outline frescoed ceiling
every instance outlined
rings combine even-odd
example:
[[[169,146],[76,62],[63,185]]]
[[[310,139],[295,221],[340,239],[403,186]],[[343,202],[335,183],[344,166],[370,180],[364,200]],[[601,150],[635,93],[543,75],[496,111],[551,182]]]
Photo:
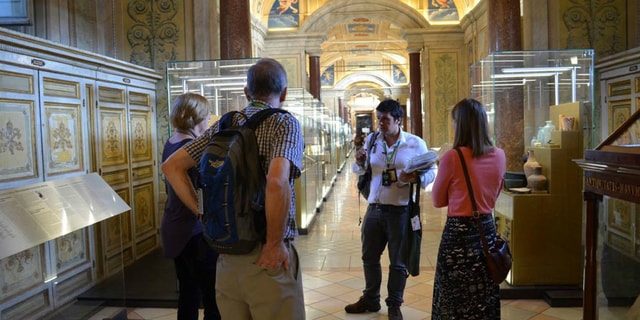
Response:
[[[394,85],[394,74],[398,74],[402,80],[408,77],[408,61],[407,42],[403,35],[403,30],[417,28],[425,28],[431,25],[444,24],[457,25],[464,14],[473,8],[480,0],[294,0],[252,0],[252,9],[269,27],[269,31],[300,32],[326,32],[327,40],[321,45],[322,53],[320,61],[322,73],[330,70],[335,76],[335,85],[353,73],[365,73],[369,74],[386,73],[389,77],[389,85]],[[367,92],[371,92],[374,86],[369,82],[358,80],[350,80],[359,82]],[[349,83],[342,86],[353,92],[358,92],[359,83]],[[289,27],[277,28],[275,22],[270,20],[274,18],[282,19],[276,23],[289,23]],[[386,95],[382,84],[376,95],[381,96]],[[290,19],[286,20],[286,13],[291,13]],[[353,79],[361,79],[358,77],[349,77]]]

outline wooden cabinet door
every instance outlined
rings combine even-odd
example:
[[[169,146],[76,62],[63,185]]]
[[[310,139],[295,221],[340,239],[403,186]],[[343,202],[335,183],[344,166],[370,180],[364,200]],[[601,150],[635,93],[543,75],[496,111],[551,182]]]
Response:
[[[40,120],[37,114],[39,99],[37,80],[37,71],[32,69],[18,67],[0,62],[0,188],[10,188],[43,181],[41,153],[40,147]]]
[[[87,156],[88,151],[87,130],[87,108],[85,102],[87,83],[92,82],[81,78],[65,76],[46,72],[40,72],[39,83],[41,94],[41,115],[42,121],[44,157],[43,163],[45,180],[60,178],[87,172]]]
[[[155,160],[156,154],[156,149],[154,141],[155,131],[154,111],[155,107],[155,91],[148,90],[135,87],[129,87],[127,93],[129,129],[129,142],[132,189],[132,201],[135,256],[137,260],[159,246],[158,225],[156,210],[156,164]]]

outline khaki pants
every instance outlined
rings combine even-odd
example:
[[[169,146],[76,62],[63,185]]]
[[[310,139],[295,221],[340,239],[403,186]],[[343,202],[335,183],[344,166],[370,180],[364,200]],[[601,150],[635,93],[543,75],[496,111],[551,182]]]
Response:
[[[305,320],[304,301],[302,283],[302,275],[300,270],[298,254],[292,242],[286,242],[289,249],[289,269],[285,271],[283,266],[276,270],[267,270],[259,267],[255,264],[262,250],[262,245],[257,246],[251,253],[244,255],[238,255],[220,254],[217,263],[216,288],[216,298],[222,318],[226,320],[246,320],[250,319],[257,320]]]

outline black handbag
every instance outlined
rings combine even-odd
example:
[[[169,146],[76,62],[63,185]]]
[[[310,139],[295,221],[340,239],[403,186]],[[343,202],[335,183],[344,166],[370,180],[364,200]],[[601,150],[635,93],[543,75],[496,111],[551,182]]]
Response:
[[[508,243],[497,234],[496,235],[495,245],[489,249],[486,239],[484,235],[484,231],[479,219],[479,215],[467,167],[462,153],[459,148],[455,148],[460,158],[465,176],[469,194],[473,208],[473,213],[480,236],[489,273],[494,283],[499,284],[505,280],[512,266],[512,257]]]
[[[370,186],[372,175],[371,167],[369,162],[369,158],[371,153],[371,150],[377,138],[379,132],[375,132],[371,137],[368,144],[367,153],[367,157],[365,163],[366,169],[365,173],[359,176],[357,186],[359,193],[367,200],[370,192]]]
[[[420,185],[411,183],[410,188],[409,213],[408,216],[407,229],[405,235],[405,246],[404,262],[409,274],[414,277],[419,275],[422,233],[422,224],[420,220]],[[414,219],[418,219],[415,223],[417,228],[414,231]],[[414,198],[414,185],[415,187],[415,201]]]

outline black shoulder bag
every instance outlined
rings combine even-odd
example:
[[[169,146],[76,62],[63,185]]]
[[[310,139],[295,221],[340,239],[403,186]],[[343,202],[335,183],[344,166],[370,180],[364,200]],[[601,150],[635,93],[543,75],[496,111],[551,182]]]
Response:
[[[418,182],[417,184],[411,183],[410,187],[409,210],[408,219],[405,237],[405,252],[404,256],[405,258],[404,262],[408,272],[412,276],[418,276],[420,272],[421,238],[422,240],[422,224],[420,220],[420,183]]]
[[[508,243],[497,234],[494,247],[489,248],[486,239],[484,235],[484,231],[479,219],[479,214],[476,203],[467,167],[462,153],[459,148],[455,148],[460,158],[473,208],[473,214],[480,236],[489,273],[494,283],[499,284],[505,280],[512,266],[512,258]]]
[[[370,192],[370,185],[372,176],[372,172],[370,164],[370,159],[371,150],[378,136],[379,132],[372,133],[372,135],[368,145],[367,152],[367,157],[365,161],[366,170],[364,174],[360,175],[358,178],[357,188],[358,188],[360,194],[367,200]]]

